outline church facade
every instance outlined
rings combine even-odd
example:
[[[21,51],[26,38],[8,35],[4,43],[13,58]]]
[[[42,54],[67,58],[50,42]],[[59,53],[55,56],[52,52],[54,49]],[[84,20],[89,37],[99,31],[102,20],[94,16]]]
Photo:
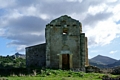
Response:
[[[53,20],[48,24],[46,25],[45,32],[46,43],[33,46],[27,47],[26,50],[26,63],[27,67],[32,67],[30,66],[39,67],[55,68],[58,69],[78,69],[82,71],[86,70],[84,69],[86,68],[84,67],[89,65],[88,58],[88,52],[87,41],[87,37],[85,37],[85,33],[82,33],[82,24],[77,20],[73,19],[70,17],[66,15],[65,15]]]

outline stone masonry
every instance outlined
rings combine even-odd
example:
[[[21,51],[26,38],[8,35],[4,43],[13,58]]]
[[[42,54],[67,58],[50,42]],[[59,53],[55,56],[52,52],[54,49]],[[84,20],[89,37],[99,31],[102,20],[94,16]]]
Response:
[[[31,46],[26,48],[26,66],[29,67],[45,67],[46,65],[46,56],[45,51],[46,53],[46,44],[44,43],[45,44],[34,45],[36,46]]]
[[[48,24],[46,25],[45,32],[46,43],[34,46],[28,47],[26,49],[26,61],[27,67],[33,66],[36,67],[45,67],[49,68],[64,69],[78,69],[83,71],[85,70],[85,66],[87,66],[89,65],[88,58],[87,38],[86,36],[85,38],[85,33],[82,33],[82,24],[77,20],[73,19],[70,17],[66,15],[65,15],[53,20]]]

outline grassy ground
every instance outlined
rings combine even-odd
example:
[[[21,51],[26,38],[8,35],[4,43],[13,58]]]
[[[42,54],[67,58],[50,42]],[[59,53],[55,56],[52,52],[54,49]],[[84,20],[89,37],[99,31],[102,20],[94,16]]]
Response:
[[[6,79],[11,80],[103,80],[101,79],[96,79],[86,78],[72,77],[10,77]]]
[[[62,70],[51,70],[47,69],[49,70],[41,70],[41,72],[40,73],[35,70],[34,70],[32,74],[28,75],[20,74],[19,75],[11,74],[10,76],[6,77],[1,77],[0,79],[4,80],[2,79],[5,78],[3,79],[14,80],[102,80],[102,78],[104,74],[96,73],[91,73],[77,72]],[[113,75],[108,75],[111,76]]]

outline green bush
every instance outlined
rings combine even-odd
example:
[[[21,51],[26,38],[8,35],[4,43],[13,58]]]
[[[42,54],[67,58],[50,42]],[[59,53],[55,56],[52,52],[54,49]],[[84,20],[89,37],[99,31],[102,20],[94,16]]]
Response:
[[[112,74],[117,75],[119,75],[120,73],[120,67],[117,67],[113,69]]]
[[[87,74],[89,72],[91,72],[100,73],[100,69],[98,67],[92,66],[87,66],[86,69]]]

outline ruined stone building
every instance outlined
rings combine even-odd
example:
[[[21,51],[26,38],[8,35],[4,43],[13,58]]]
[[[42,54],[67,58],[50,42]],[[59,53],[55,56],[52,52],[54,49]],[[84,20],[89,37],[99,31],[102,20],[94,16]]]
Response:
[[[44,67],[60,69],[77,69],[84,70],[85,68],[85,66],[89,65],[88,60],[88,54],[87,41],[87,37],[85,37],[85,33],[82,33],[82,24],[77,20],[73,19],[70,17],[66,15],[65,15],[53,20],[48,24],[46,25],[45,32],[46,43],[33,46],[27,47],[26,50],[26,63],[27,67],[32,67],[30,66],[37,67]]]

